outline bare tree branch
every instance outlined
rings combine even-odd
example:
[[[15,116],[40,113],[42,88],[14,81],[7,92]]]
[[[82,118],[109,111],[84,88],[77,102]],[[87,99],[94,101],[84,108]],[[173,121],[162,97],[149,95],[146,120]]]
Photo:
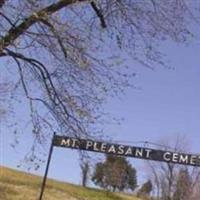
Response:
[[[58,11],[67,6],[75,3],[79,1],[76,0],[61,0],[56,3],[54,3],[47,7],[38,11],[39,12],[34,13],[30,16],[24,19],[22,23],[15,27],[12,27],[8,32],[0,41],[0,53],[1,55],[1,50],[8,46],[21,35],[30,27],[37,22],[40,21],[41,17],[46,16]]]
[[[102,28],[106,28],[106,23],[103,15],[100,9],[98,9],[98,8],[94,1],[92,1],[91,4],[92,7],[96,13],[100,20]]]
[[[33,110],[33,130],[44,130],[41,134],[49,142],[49,136],[47,133],[45,124],[52,124],[62,133],[74,136],[91,137],[98,137],[102,132],[101,128],[105,123],[105,119],[107,116],[102,110],[102,105],[108,96],[115,96],[124,91],[125,87],[131,87],[130,78],[135,77],[135,71],[124,62],[126,58],[125,54],[144,66],[153,69],[157,66],[162,66],[166,67],[164,58],[157,42],[169,39],[178,42],[184,42],[190,35],[187,17],[189,16],[185,7],[184,0],[168,1],[158,1],[152,0],[148,1],[114,0],[47,0],[27,1],[15,0],[15,4],[11,1],[0,1],[0,16],[1,20],[0,29],[1,34],[0,43],[0,56],[3,62],[1,66],[3,73],[8,69],[20,79],[13,79],[18,90],[15,94],[23,103],[26,98],[31,102],[31,113]],[[100,21],[101,26],[96,24],[96,20]],[[107,28],[106,31],[102,31],[102,27]],[[10,64],[5,66],[4,62],[8,62]],[[14,99],[10,98],[14,106]],[[156,181],[160,183],[157,176]],[[11,63],[14,59],[14,65]],[[41,140],[37,141],[41,144]]]
[[[4,3],[5,5],[5,0],[0,0],[0,8],[3,7]]]

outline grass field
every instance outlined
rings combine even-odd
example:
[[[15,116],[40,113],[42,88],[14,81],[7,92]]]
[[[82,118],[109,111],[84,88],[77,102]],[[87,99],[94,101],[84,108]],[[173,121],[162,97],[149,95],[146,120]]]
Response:
[[[39,193],[41,184],[41,177],[36,176],[3,167],[0,166],[0,200],[38,200]],[[44,200],[141,200],[136,197],[122,194],[106,192],[100,190],[88,188],[83,188],[83,187],[57,181],[53,180],[48,180],[47,183],[44,195]]]

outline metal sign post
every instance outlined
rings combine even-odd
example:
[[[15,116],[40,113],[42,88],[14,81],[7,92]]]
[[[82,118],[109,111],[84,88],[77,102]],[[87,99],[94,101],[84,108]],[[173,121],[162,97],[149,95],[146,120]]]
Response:
[[[70,148],[80,150],[91,151],[99,153],[110,154],[121,156],[133,157],[136,158],[155,161],[171,163],[184,165],[188,165],[196,167],[200,167],[200,154],[189,154],[177,152],[167,151],[155,149],[146,148],[142,147],[131,146],[120,144],[115,144],[107,142],[97,141],[92,140],[88,139],[83,139],[56,135],[56,133],[54,132],[51,144],[46,168],[45,173],[42,184],[40,193],[39,200],[42,200],[43,195],[45,187],[47,176],[51,158],[53,151],[53,147],[55,146],[59,147]]]
[[[41,189],[40,193],[39,200],[42,200],[43,195],[46,183],[47,175],[48,175],[48,171],[49,167],[52,154],[53,150],[54,142],[54,138],[56,134],[55,132],[54,132],[50,148],[49,153],[49,154],[46,167],[45,174],[43,178]]]

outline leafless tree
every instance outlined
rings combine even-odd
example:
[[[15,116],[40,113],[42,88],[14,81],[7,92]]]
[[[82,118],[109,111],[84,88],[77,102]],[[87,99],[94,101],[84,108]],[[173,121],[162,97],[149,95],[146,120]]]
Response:
[[[128,68],[121,62],[124,54],[131,56],[134,60],[151,69],[157,65],[166,66],[161,53],[157,47],[158,42],[162,40],[172,40],[176,42],[185,42],[191,35],[189,23],[191,19],[199,20],[191,12],[196,5],[195,1],[175,0],[163,1],[151,0],[147,1],[133,0],[44,0],[18,0],[14,1],[8,0],[0,0],[0,44],[1,72],[12,72],[13,82],[13,91],[12,96],[20,97],[22,102],[30,105],[30,116],[33,128],[34,142],[33,151],[36,144],[43,146],[49,141],[50,135],[48,130],[58,130],[64,134],[86,137],[95,136],[97,124],[102,115],[101,106],[107,96],[115,95],[129,85],[129,78],[135,75],[132,65]]]
[[[195,187],[194,191],[194,195],[192,199],[193,200],[198,200],[200,197],[200,180],[197,185]]]
[[[81,173],[81,184],[83,187],[87,187],[89,184],[90,177],[91,173],[90,175],[92,167],[93,166],[91,166],[94,161],[88,153],[84,151],[80,151],[79,154],[80,152],[79,156],[80,160],[79,158]]]
[[[188,177],[189,175],[190,180],[185,180],[185,182],[180,184],[185,184],[185,187],[182,187],[183,190],[187,187],[188,194],[184,196],[184,198],[189,200],[193,198],[193,196],[196,196],[195,193],[196,188],[199,182],[200,174],[200,169],[197,167],[190,167],[169,163],[163,163],[151,162],[152,161],[148,162],[148,166],[150,174],[151,179],[153,183],[154,193],[154,197],[155,195],[158,200],[177,200],[174,196],[177,186],[180,187],[179,185],[177,185],[180,177],[180,173],[183,172],[188,172]],[[159,144],[163,144],[163,150],[169,150],[179,152],[185,152],[189,149],[187,149],[188,144],[186,138],[181,136],[177,136],[175,140],[174,138],[171,146],[169,141],[165,140],[165,142]],[[185,195],[185,191],[183,191]],[[185,199],[181,199],[179,200],[183,200]]]
[[[90,167],[89,162],[85,161],[86,162],[82,162],[80,166],[81,166],[82,178],[82,186],[85,187],[87,186],[89,177]]]
[[[191,173],[192,181],[193,179],[192,191],[190,197],[190,199],[188,200],[196,200],[200,198],[200,169],[196,168],[194,168]]]

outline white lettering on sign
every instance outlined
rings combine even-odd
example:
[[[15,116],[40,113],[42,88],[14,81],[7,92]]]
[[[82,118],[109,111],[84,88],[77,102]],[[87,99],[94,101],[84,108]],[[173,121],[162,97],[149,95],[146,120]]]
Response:
[[[105,152],[107,147],[107,143],[102,143],[101,146],[101,151],[104,152]]]
[[[180,162],[185,163],[187,164],[189,159],[189,156],[187,155],[180,155],[180,160],[179,158]]]
[[[200,155],[199,157],[196,155],[189,155],[177,153],[175,152],[176,153],[169,152],[165,152],[163,155],[163,159],[168,162],[172,162],[176,163],[185,164],[195,165],[196,163],[200,161]]]
[[[114,153],[115,155],[116,151],[115,146],[113,145],[111,145],[108,150],[108,153]]]
[[[132,155],[133,154],[132,149],[131,147],[130,147],[126,150],[125,155]]]
[[[124,153],[124,146],[122,145],[120,145],[118,149],[118,154],[123,155]]]
[[[165,152],[163,156],[163,159],[166,161],[170,161],[170,157],[169,157],[171,153],[169,152]]]
[[[195,164],[195,161],[198,159],[197,156],[193,156],[195,155],[191,156],[190,163],[190,164],[194,165],[192,164]],[[200,160],[200,157],[199,158]]]
[[[69,139],[65,140],[67,139],[62,139],[61,142],[61,146],[70,146],[70,141],[72,140]]]
[[[146,153],[146,158],[150,158],[150,153],[153,151],[149,149],[145,149]]]
[[[79,146],[78,143],[79,145],[79,140],[74,138],[72,140],[72,147],[75,148],[79,148]]]
[[[113,144],[104,142],[101,142],[83,139],[74,138],[59,136],[55,136],[53,145],[57,146],[61,146],[63,147],[81,149],[83,150],[99,152],[113,154],[123,156],[127,156],[157,161],[162,161],[188,165],[196,166],[200,166],[200,155],[189,154],[167,151],[138,147],[133,147],[126,145]]]
[[[178,162],[178,153],[173,153],[172,156],[172,161],[174,162]]]
[[[98,144],[99,143],[95,142],[93,147],[94,151],[99,151]]]
[[[135,154],[135,156],[139,157],[138,156],[142,157],[143,155],[143,149],[136,149]]]
[[[86,150],[87,150],[91,147],[93,146],[93,142],[91,141],[87,141],[86,146]]]

